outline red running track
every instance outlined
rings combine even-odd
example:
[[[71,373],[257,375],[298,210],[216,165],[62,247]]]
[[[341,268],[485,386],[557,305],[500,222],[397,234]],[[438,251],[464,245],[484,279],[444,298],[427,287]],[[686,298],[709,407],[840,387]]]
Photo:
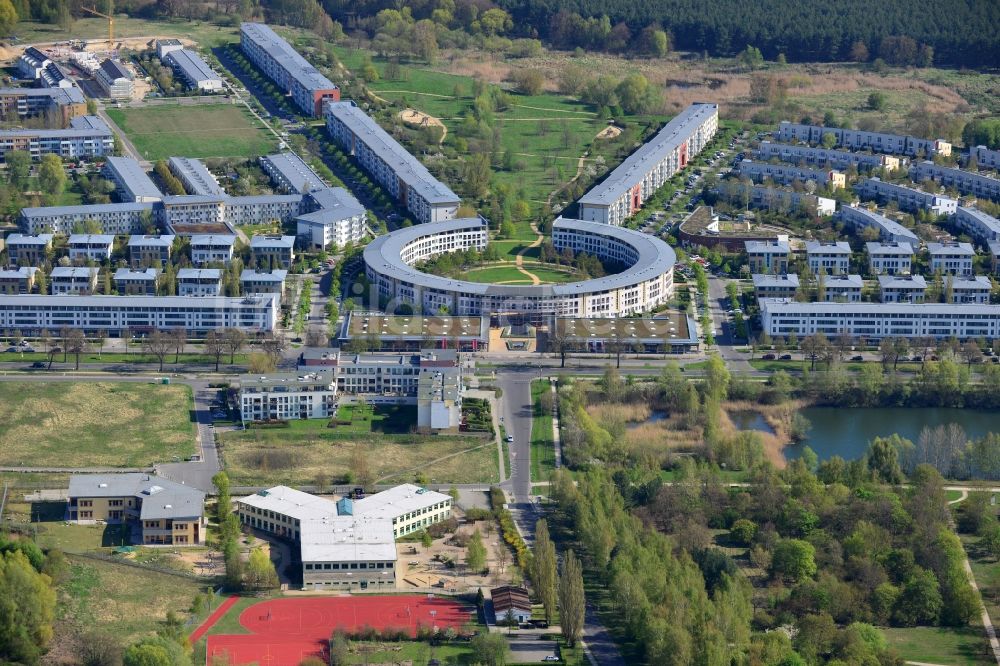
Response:
[[[241,625],[249,631],[250,635],[214,635],[208,637],[206,655],[208,661],[215,655],[228,655],[229,663],[235,666],[257,662],[261,666],[298,666],[305,657],[316,656],[325,659],[328,641],[334,630],[341,628],[351,633],[368,625],[377,629],[400,628],[414,636],[419,626],[453,627],[458,628],[470,619],[471,609],[449,599],[430,598],[418,595],[380,596],[285,598],[261,602],[244,610],[239,619]]]
[[[219,606],[194,632],[189,635],[189,643],[193,645],[198,642],[207,631],[219,621],[239,599],[235,596],[231,596],[226,598]]]

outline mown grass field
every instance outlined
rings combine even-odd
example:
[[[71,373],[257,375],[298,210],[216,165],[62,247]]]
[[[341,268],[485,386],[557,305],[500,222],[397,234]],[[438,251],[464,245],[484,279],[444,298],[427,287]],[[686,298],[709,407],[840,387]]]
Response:
[[[176,106],[171,105],[151,107],[108,109],[107,113],[126,134],[141,155],[150,160],[164,159],[174,155],[193,157],[255,157],[272,151],[276,144],[272,136],[241,106],[225,104]]]
[[[547,380],[533,381],[531,387],[533,410],[533,415],[531,435],[531,456],[530,477],[534,482],[547,481],[555,468],[555,454],[553,436],[553,420],[551,411],[542,409],[541,396],[545,393],[551,391],[550,382]]]
[[[136,383],[93,382],[2,382],[0,390],[0,466],[53,467],[79,467],[102,466],[140,467],[191,455],[195,447],[195,427],[192,420],[193,398],[189,387],[176,385],[167,386]]]
[[[993,663],[984,631],[980,625],[962,628],[928,627],[896,628],[882,628],[891,647],[895,648],[901,657],[907,661],[954,666],[977,666]]]
[[[215,46],[227,42],[238,41],[238,26],[221,26],[201,21],[192,21],[181,19],[148,20],[131,17],[118,13],[115,17],[115,40],[127,38],[165,36],[190,38],[205,47]],[[14,31],[21,43],[48,42],[72,39],[107,39],[108,28],[106,18],[76,18],[66,30],[54,24],[46,24],[34,21],[23,21],[18,23]]]

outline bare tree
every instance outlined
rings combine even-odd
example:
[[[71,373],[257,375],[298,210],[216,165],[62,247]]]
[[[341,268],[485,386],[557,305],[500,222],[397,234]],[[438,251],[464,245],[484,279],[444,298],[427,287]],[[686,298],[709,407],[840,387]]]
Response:
[[[173,346],[175,354],[175,364],[179,364],[179,355],[183,350],[187,341],[187,331],[183,327],[181,328],[172,329],[169,334],[171,342]]]
[[[888,368],[890,364],[895,368],[898,360],[898,354],[897,347],[893,339],[888,337],[882,339],[879,346],[879,350],[881,357],[881,361],[884,368]]]
[[[121,332],[121,338],[123,339],[125,347],[125,353],[128,354],[128,346],[132,338],[133,334],[132,329],[128,327],[124,327]]]
[[[286,342],[284,336],[279,334],[280,335],[271,335],[264,339],[262,343],[262,347],[264,351],[276,364],[285,350],[286,348]]]
[[[838,359],[842,362],[844,359],[844,355],[852,348],[852,337],[845,331],[841,331],[836,337],[834,343],[838,355]]]
[[[159,371],[162,372],[165,358],[170,351],[172,343],[170,334],[160,330],[155,330],[143,340],[143,347],[145,351],[158,359],[159,363]]]
[[[224,333],[214,330],[207,333],[204,342],[204,350],[206,354],[214,358],[215,364],[215,371],[218,372],[220,360],[226,349],[224,337]]]
[[[230,365],[234,363],[235,354],[239,352],[246,343],[246,334],[240,329],[234,328],[230,328],[225,330],[223,337],[225,347],[230,354]]]
[[[102,354],[103,348],[103,344],[105,343],[108,336],[107,331],[103,329],[99,329],[93,336],[94,341],[98,346],[99,354],[99,358]]]
[[[370,464],[367,451],[364,444],[358,442],[354,447],[351,455],[350,468],[356,483],[367,491],[370,487],[374,480],[374,474]]]
[[[84,352],[86,348],[86,339],[83,332],[79,329],[73,329],[68,331],[63,340],[64,346],[64,353],[72,353],[75,357],[75,370],[79,371],[80,358],[80,354]]]
[[[60,327],[59,335],[61,343],[63,354],[63,362],[65,363],[67,360],[67,341],[68,337],[73,329],[67,326]]]
[[[51,333],[46,329],[42,329],[40,332],[39,339],[42,344],[45,351],[48,352],[51,345],[52,339]]]
[[[979,345],[973,340],[969,340],[962,346],[961,353],[962,357],[967,363],[970,370],[973,363],[981,363],[984,355]]]

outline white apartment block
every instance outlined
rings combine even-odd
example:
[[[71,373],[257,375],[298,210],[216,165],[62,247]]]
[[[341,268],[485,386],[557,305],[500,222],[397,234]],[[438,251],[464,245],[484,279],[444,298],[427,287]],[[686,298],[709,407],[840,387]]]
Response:
[[[992,289],[992,284],[989,277],[980,275],[981,276],[950,277],[946,278],[945,285],[946,292],[951,291],[951,303],[964,304],[972,303],[981,304],[986,304],[990,302],[990,296]]]
[[[329,418],[335,415],[337,407],[337,388],[332,372],[312,372],[303,374],[289,373],[272,373],[260,377],[245,376],[241,378],[239,391],[241,415],[243,422]]]
[[[194,158],[180,157],[169,157],[168,167],[172,174],[180,180],[188,194],[220,197],[226,195],[224,190],[202,161]]]
[[[294,260],[295,255],[294,250],[296,236],[282,236],[256,235],[251,237],[250,248],[257,265],[265,269],[278,268],[290,269]]]
[[[745,250],[747,254],[751,274],[787,274],[791,255],[791,250],[788,240],[764,241],[753,240],[745,242]]]
[[[831,338],[843,333],[855,338],[863,337],[871,342],[889,337],[949,339],[953,337],[960,340],[983,337],[988,340],[1000,337],[1000,305],[991,305],[848,303],[800,303],[784,300],[766,299],[761,302],[762,329],[773,338],[786,337],[793,333],[800,339],[820,332]]]
[[[829,302],[860,302],[864,284],[860,275],[833,275],[822,278],[822,289],[818,300]]]
[[[770,274],[752,274],[752,279],[755,296],[758,300],[764,298],[795,298],[800,285],[799,278],[795,273],[774,275]]]
[[[935,242],[928,242],[927,249],[930,259],[929,265],[932,272],[940,272],[947,275],[968,276],[973,273],[973,262],[976,253],[972,245],[968,243],[952,242],[945,243]]]
[[[247,268],[241,272],[240,278],[241,294],[275,294],[279,301],[283,296],[287,270],[261,271]]]
[[[27,233],[35,233],[48,232],[69,235],[73,233],[74,229],[88,221],[95,221],[100,225],[102,233],[114,235],[139,234],[144,232],[147,225],[152,225],[154,220],[153,203],[113,203],[103,204],[45,207],[28,207],[21,210],[18,219],[18,226]]]
[[[899,274],[893,275],[880,275],[878,277],[880,293],[880,300],[884,303],[924,303],[927,285],[925,278],[920,275]]]
[[[147,266],[163,267],[170,259],[175,236],[167,234],[161,235],[131,235],[127,245],[130,265],[134,268],[139,268]]]
[[[390,194],[404,205],[414,216],[416,221],[421,223],[447,221],[454,218],[460,204],[459,197],[431,174],[421,163],[351,101],[326,104],[325,110],[327,130],[331,137],[348,153],[353,155],[359,162]]]
[[[295,217],[297,236],[306,239],[309,246],[315,248],[341,248],[349,243],[361,241],[367,233],[367,218],[365,209],[356,198],[343,188],[336,187],[312,191],[303,201],[310,210]]]
[[[115,236],[103,234],[72,234],[68,240],[69,257],[73,262],[90,260],[101,262],[110,260]]]
[[[744,159],[738,163],[736,169],[739,174],[748,178],[757,184],[769,180],[780,185],[790,185],[796,182],[814,181],[819,188],[828,187],[832,190],[844,188],[846,184],[846,178],[844,174],[838,171],[813,169],[794,166],[786,164],[774,164],[767,162],[758,162]]]
[[[71,119],[69,129],[22,129],[0,130],[0,157],[13,150],[27,151],[35,161],[40,159],[43,154],[51,153],[67,159],[89,158],[110,155],[114,148],[113,134],[106,124],[97,116],[79,116]]]
[[[222,269],[201,269],[183,268],[178,270],[176,277],[178,296],[220,296],[222,292]]]
[[[958,228],[979,242],[986,243],[1000,240],[1000,220],[985,213],[975,208],[960,206],[952,221]]]
[[[857,229],[873,228],[878,231],[880,239],[884,242],[906,243],[918,248],[921,240],[911,231],[900,224],[882,215],[861,206],[847,205],[842,205],[839,210],[839,217],[847,224]]]
[[[632,215],[671,177],[686,166],[711,141],[718,129],[718,104],[697,103],[691,105],[671,120],[649,141],[639,148],[579,200],[579,218],[586,221],[620,225]]]
[[[977,146],[970,149],[969,155],[969,159],[975,158],[978,168],[987,168],[996,170],[1000,170],[1000,150],[995,150],[989,149],[985,146]]]
[[[285,195],[256,195],[237,197],[229,197],[225,199],[222,206],[224,222],[234,226],[272,222],[285,222],[294,218],[300,211],[303,199],[302,195],[295,194]]]
[[[18,265],[39,266],[47,261],[47,255],[53,244],[53,237],[52,233],[26,234],[15,233],[9,235],[4,242],[7,252],[9,265]]]
[[[130,100],[134,93],[134,81],[132,75],[121,60],[105,59],[95,73],[95,79],[107,96],[113,99]]]
[[[309,191],[326,187],[326,185],[318,174],[303,160],[296,154],[288,152],[260,157],[259,162],[262,169],[270,178],[273,184],[286,193],[304,194]]]
[[[821,197],[808,193],[757,185],[751,185],[747,195],[747,184],[734,179],[723,181],[715,190],[732,203],[743,205],[756,209],[775,210],[783,212],[801,211],[807,214],[821,216],[833,215],[836,209],[836,200],[829,198]]]
[[[812,273],[818,274],[821,269],[830,275],[846,274],[849,270],[852,252],[850,246],[847,242],[836,242],[806,241],[805,246],[808,265]]]
[[[775,137],[782,142],[803,142],[813,144],[821,144],[824,135],[829,133],[834,135],[837,146],[853,150],[869,150],[873,152],[906,155],[913,157],[927,157],[935,154],[950,155],[952,147],[950,143],[942,140],[928,140],[910,136],[823,126],[792,123],[782,120]]]
[[[149,268],[142,270],[134,270],[127,268],[118,268],[113,276],[115,291],[121,295],[141,295],[156,296],[160,271],[156,268]]]
[[[867,242],[866,247],[866,252],[868,256],[868,263],[869,271],[875,275],[895,275],[912,273],[912,259],[914,252],[913,246],[904,242]]]
[[[996,201],[1000,201],[1000,179],[953,167],[940,166],[929,161],[923,161],[911,166],[909,173],[911,179],[917,182],[930,180],[950,188],[954,188],[964,195],[973,195],[980,198]]]
[[[166,39],[161,39],[156,41],[155,46],[158,58],[162,60],[170,53],[184,49],[184,45],[177,39],[170,38]]]
[[[96,293],[99,273],[98,267],[54,267],[49,275],[50,291],[53,296],[57,295],[76,294],[88,295]]]
[[[236,235],[205,235],[199,234],[192,236],[190,242],[192,263],[198,266],[202,266],[213,263],[219,263],[227,265],[232,261]]]
[[[48,296],[23,295],[0,297],[0,329],[19,329],[27,335],[38,335],[42,330],[57,331],[64,326],[83,330],[88,333],[104,330],[114,337],[120,336],[125,328],[135,332],[148,332],[153,330],[184,329],[192,336],[202,336],[210,330],[238,328],[248,333],[275,331],[278,318],[277,300],[271,295],[237,298],[195,298],[175,296]]]
[[[938,215],[952,215],[956,213],[958,205],[957,200],[935,194],[929,193],[913,188],[882,181],[878,178],[869,178],[859,183],[855,188],[856,192],[864,199],[876,200],[881,203],[896,202],[902,210],[913,212],[925,210]]]
[[[127,203],[150,203],[160,201],[164,196],[136,159],[126,157],[108,156],[101,174],[115,184],[117,197],[120,202]]]
[[[898,169],[900,165],[900,159],[891,155],[853,152],[844,150],[828,149],[800,144],[788,144],[763,141],[755,153],[763,161],[776,159],[789,163],[814,165],[844,171],[853,166],[859,171],[868,171],[879,168],[891,171]]]

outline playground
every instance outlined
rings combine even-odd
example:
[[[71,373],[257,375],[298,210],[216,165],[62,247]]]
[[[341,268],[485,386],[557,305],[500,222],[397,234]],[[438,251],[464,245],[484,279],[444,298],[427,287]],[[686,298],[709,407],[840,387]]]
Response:
[[[328,641],[335,630],[342,629],[350,634],[368,626],[380,631],[391,628],[404,630],[414,637],[421,626],[443,629],[449,627],[458,629],[470,620],[472,609],[450,599],[436,598],[432,595],[401,595],[391,596],[315,597],[274,599],[251,605],[240,614],[239,624],[250,633],[239,635],[209,635],[207,641],[207,664],[216,656],[226,655],[232,666],[254,663],[269,666],[297,666],[307,657],[327,658]]]

